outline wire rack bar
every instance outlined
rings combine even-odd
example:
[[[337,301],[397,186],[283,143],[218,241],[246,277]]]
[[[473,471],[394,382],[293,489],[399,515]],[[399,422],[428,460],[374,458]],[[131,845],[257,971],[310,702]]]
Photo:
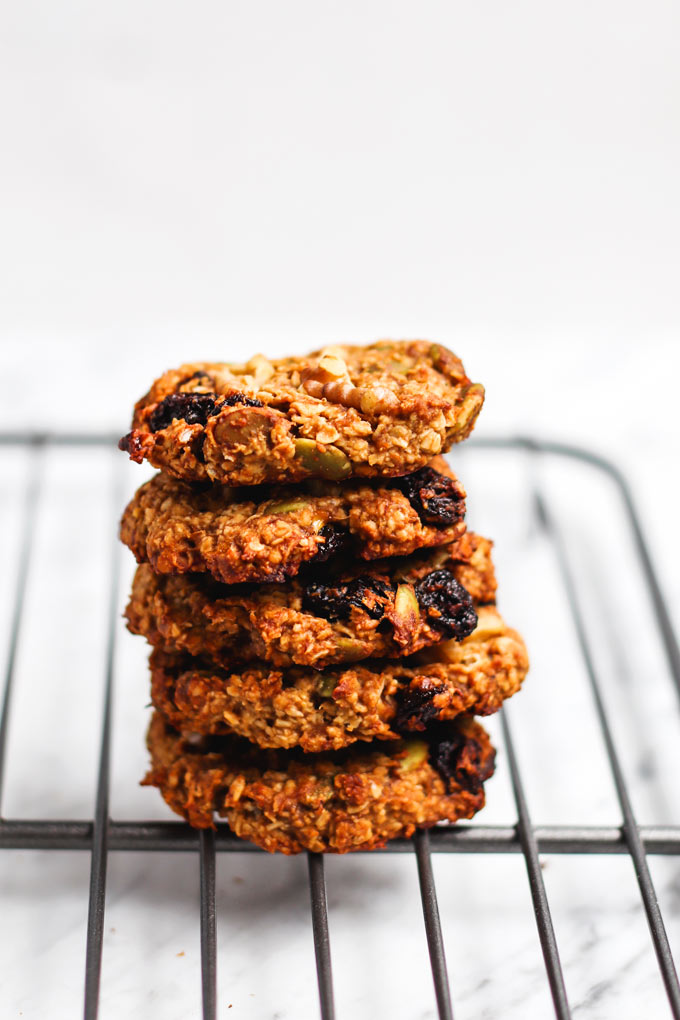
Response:
[[[322,1020],[335,1020],[335,1014],[327,907],[327,903],[323,855],[315,853],[308,853],[308,871],[313,933]]]
[[[104,447],[112,450],[116,448],[119,436],[112,433],[78,433],[56,432],[22,432],[1,431],[0,436],[0,446],[35,447],[46,445],[62,447]]]
[[[0,809],[4,784],[6,753],[10,711],[16,660],[28,579],[37,513],[41,490],[41,444],[33,443],[34,450],[29,467],[29,476],[25,491],[22,518],[23,522],[19,542],[20,551],[15,588],[14,607],[10,627],[10,634],[2,701],[0,705]]]
[[[627,511],[643,573],[645,577],[668,662],[670,671],[679,697],[680,697],[680,649],[661,588],[653,567],[649,549],[641,528],[639,516],[635,509],[630,488],[618,471],[612,468],[612,476],[618,483]]]
[[[216,951],[216,881],[215,836],[213,830],[208,829],[200,831],[199,838],[200,872],[200,933],[202,1000],[203,1020],[216,1020],[217,1010],[217,994],[216,990],[217,976]]]
[[[108,847],[110,770],[113,675],[116,640],[118,626],[118,598],[120,583],[120,564],[119,545],[117,539],[112,545],[109,594],[107,644],[105,659],[105,679],[100,751],[94,821],[92,829],[91,860],[86,945],[84,1012],[85,1020],[96,1020],[98,1012],[106,890]],[[120,494],[116,484],[116,504]]]
[[[413,837],[417,863],[423,913],[438,1010],[440,1020],[453,1020],[453,1013],[447,967],[430,850],[429,832],[425,830],[418,830]]]
[[[56,850],[91,851],[93,824],[87,821],[0,820],[0,849]],[[196,832],[183,822],[110,821],[108,831],[108,852],[192,852],[196,850]],[[533,826],[539,854],[627,855],[629,851],[622,828],[618,826]],[[433,853],[471,853],[510,854],[524,852],[515,826],[483,826],[459,824],[453,827],[440,826],[429,830],[430,848]],[[640,836],[647,855],[680,856],[680,826],[640,826]],[[216,852],[264,853],[260,848],[237,837],[224,825],[218,824],[215,834]],[[394,839],[381,849],[355,853],[413,853],[412,840]]]
[[[507,712],[501,709],[500,716],[514,796],[518,813],[517,829],[525,860],[538,931],[556,1016],[561,1020],[568,1020],[571,1016],[555,933],[540,864],[538,848],[535,833],[532,826]]]
[[[601,730],[623,818],[622,828],[634,867],[656,954],[673,1016],[680,1020],[680,987],[666,931],[645,854],[645,850],[632,807],[624,775],[607,716],[599,679],[595,667],[585,627],[583,615],[563,537],[544,495],[536,491],[535,500],[537,516],[543,528],[552,541],[566,593],[579,646],[588,677]]]

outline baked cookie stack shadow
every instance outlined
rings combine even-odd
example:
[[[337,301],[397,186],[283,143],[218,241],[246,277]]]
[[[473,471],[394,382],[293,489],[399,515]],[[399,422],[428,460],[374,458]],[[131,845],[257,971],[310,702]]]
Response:
[[[139,562],[126,615],[129,629],[149,641],[153,715],[147,735],[152,765],[143,783],[158,787],[169,806],[197,827],[213,826],[215,814],[226,818],[233,832],[271,851],[346,851],[376,848],[421,826],[470,817],[484,805],[483,783],[494,771],[494,749],[475,716],[493,713],[519,689],[528,667],[525,645],[496,610],[496,584],[489,540],[465,529],[465,490],[440,454],[469,434],[483,403],[483,388],[468,379],[459,359],[440,345],[419,341],[328,348],[305,357],[270,360],[258,355],[245,364],[193,364],[165,373],[136,405],[131,431],[119,444],[136,461],[147,460],[161,471],[140,488],[123,514],[120,536]]]

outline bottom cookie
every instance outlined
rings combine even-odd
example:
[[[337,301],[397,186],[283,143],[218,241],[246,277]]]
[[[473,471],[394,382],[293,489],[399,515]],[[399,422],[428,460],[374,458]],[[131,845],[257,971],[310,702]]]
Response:
[[[288,751],[264,751],[234,737],[182,735],[170,727],[159,713],[154,713],[147,737],[152,766],[142,784],[157,786],[170,807],[197,828],[214,827],[214,814],[226,818],[234,833],[270,852],[297,853],[304,850],[337,853],[378,848],[397,836],[409,837],[417,827],[430,827],[439,822],[471,817],[484,806],[483,782],[493,774],[495,752],[484,729],[468,715],[434,727],[418,739],[351,749],[331,754],[305,754]]]

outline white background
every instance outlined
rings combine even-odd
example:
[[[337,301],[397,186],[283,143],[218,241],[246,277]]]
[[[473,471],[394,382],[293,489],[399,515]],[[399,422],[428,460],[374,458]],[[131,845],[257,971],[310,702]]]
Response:
[[[114,5],[5,3],[0,18],[0,427],[19,430],[40,427],[126,431],[132,404],[160,372],[185,360],[246,358],[256,350],[286,354],[330,342],[425,336],[451,346],[488,393],[477,434],[529,433],[579,442],[614,457],[633,481],[676,623],[680,620],[677,391],[680,372],[680,9],[675,2],[473,3],[141,3],[122,0]],[[77,522],[84,477],[64,472],[63,509]],[[105,987],[112,1016],[121,986],[111,979]],[[94,581],[82,585],[81,600],[97,605]],[[30,1013],[17,978],[16,1002]],[[597,999],[583,1013],[599,1018]]]

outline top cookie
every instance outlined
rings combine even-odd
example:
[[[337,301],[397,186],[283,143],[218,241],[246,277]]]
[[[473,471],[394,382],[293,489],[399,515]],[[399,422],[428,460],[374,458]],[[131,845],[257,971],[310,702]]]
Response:
[[[165,373],[136,405],[131,431],[118,444],[137,462],[144,460],[178,478],[203,481],[210,480],[238,486],[274,482],[295,482],[313,476],[337,481],[353,476],[395,476],[414,471],[470,433],[484,400],[483,386],[470,382],[459,359],[444,347],[424,341],[400,341],[361,346],[329,347],[304,357],[270,360],[258,354],[245,364],[195,363]]]

